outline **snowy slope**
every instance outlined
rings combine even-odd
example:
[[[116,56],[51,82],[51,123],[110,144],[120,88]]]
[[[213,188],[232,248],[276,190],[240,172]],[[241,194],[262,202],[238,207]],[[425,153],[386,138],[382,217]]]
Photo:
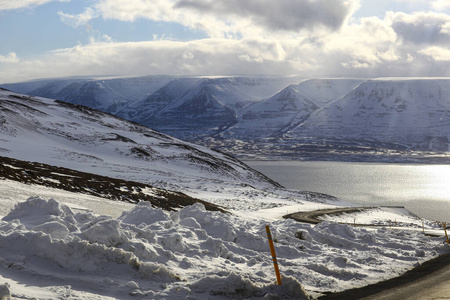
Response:
[[[138,123],[148,126],[154,119],[156,114],[169,105],[181,97],[191,88],[202,79],[198,78],[179,78],[171,81],[149,95],[143,99],[129,103],[115,114],[128,120],[132,120]]]
[[[244,107],[249,104],[271,96],[288,85],[299,80],[295,77],[223,77],[209,78],[195,77],[181,78],[166,76],[148,76],[146,77],[116,78],[104,78],[45,80],[3,85],[7,89],[22,93],[56,99],[97,109],[114,114],[184,140],[193,140],[198,136],[208,136],[213,135],[227,128],[236,122],[236,117]]]
[[[235,186],[276,188],[277,184],[232,157],[207,148],[187,143],[102,112],[83,107],[43,98],[31,97],[3,90],[0,90],[0,155],[28,161],[35,161],[101,175],[146,183],[159,187],[185,192],[216,191],[226,198],[226,192],[220,191],[219,186],[223,189],[227,186],[233,194]]]
[[[46,80],[2,85],[6,88],[20,93],[60,100],[75,104],[81,105],[111,113],[115,113],[122,107],[132,102],[140,100],[175,78],[168,76],[146,76],[144,77],[116,78],[84,78]]]
[[[304,95],[314,100],[317,106],[323,107],[330,102],[339,98],[345,95],[360,84],[366,80],[360,79],[311,79],[303,81],[297,85],[297,89]]]
[[[237,122],[237,116],[245,106],[271,96],[291,82],[295,80],[295,77],[266,78],[262,77],[221,77],[219,78],[185,78],[172,81],[143,100],[135,102],[122,109],[117,115],[173,136],[186,140],[197,140],[202,137],[216,135]]]
[[[304,121],[308,116],[312,112],[319,108],[311,98],[304,96],[297,85],[290,85],[269,99],[255,103],[245,108],[235,125],[220,135],[222,137],[242,140],[275,137],[280,135]]]
[[[301,81],[295,77],[235,77],[201,78],[139,77],[129,78],[96,80],[74,79],[70,81],[44,81],[40,87],[34,82],[11,85],[11,88],[24,89],[28,87],[47,95],[107,111],[175,137],[216,148],[246,158],[262,157],[273,158],[279,157],[323,160],[392,161],[412,162],[417,160],[439,162],[444,161],[449,145],[449,106],[449,79],[388,79],[361,80],[357,79],[313,79]]]
[[[397,150],[449,151],[450,123],[450,79],[386,79],[384,80],[370,80],[365,82],[345,96],[312,114],[306,122],[289,133],[290,137],[295,138],[312,137],[317,140],[325,140],[332,144],[337,145],[345,143],[355,146],[381,148]]]

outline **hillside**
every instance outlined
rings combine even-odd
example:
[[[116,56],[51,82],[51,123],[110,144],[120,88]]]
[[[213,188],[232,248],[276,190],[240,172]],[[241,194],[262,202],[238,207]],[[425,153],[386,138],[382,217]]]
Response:
[[[363,83],[345,96],[316,111],[302,124],[291,130],[285,138],[300,141],[307,139],[312,139],[317,143],[333,149],[347,149],[355,151],[371,152],[386,152],[390,151],[405,152],[431,152],[444,153],[449,151],[450,123],[450,80],[446,79],[388,79],[384,80],[370,80]]]
[[[109,177],[148,184],[159,188],[184,192],[196,198],[215,198],[214,194],[220,195],[220,199],[231,200],[238,196],[233,194],[245,192],[235,188],[245,186],[249,190],[257,190],[267,188],[279,188],[278,184],[232,157],[208,148],[184,142],[145,127],[93,109],[44,98],[32,97],[0,89],[0,138],[2,142],[0,148],[1,156],[27,161],[33,161]]]
[[[94,196],[115,201],[121,201],[136,204],[142,201],[149,202],[155,207],[161,208],[168,211],[172,211],[183,207],[197,203],[203,204],[206,209],[216,211],[224,211],[219,206],[204,201],[190,197],[182,193],[165,190],[141,183],[123,180],[77,171],[65,168],[52,166],[35,162],[22,161],[5,157],[0,157],[0,179],[13,180],[21,183],[37,185],[82,194]]]
[[[377,79],[364,81],[342,97],[329,101],[324,107],[307,105],[309,103],[319,103],[310,91],[299,87],[310,83],[307,81],[287,88],[270,99],[249,106],[238,123],[221,135],[222,139],[209,140],[210,145],[222,149],[227,149],[248,158],[271,158],[325,160],[354,161],[415,162],[441,163],[448,162],[450,122],[450,79],[415,79]],[[297,101],[297,107],[293,109],[285,109],[290,101]]]
[[[65,81],[51,81],[33,82],[7,85],[16,90],[32,89],[31,94],[58,96],[62,100],[112,112],[122,117],[175,137],[230,153],[240,158],[297,159],[320,160],[409,162],[445,162],[449,151],[449,79],[430,78],[340,79],[314,79],[304,80],[294,77],[255,77],[181,78],[157,77],[141,78],[135,78],[107,80],[73,81],[71,85],[72,93],[61,92],[67,88]],[[147,94],[143,96],[144,86],[134,87],[131,83],[148,81],[146,88]]]
[[[62,100],[74,104],[82,105],[110,113],[116,113],[123,107],[131,102],[138,101],[157,90],[175,78],[172,76],[146,76],[142,77],[134,77],[116,78],[112,77],[98,78],[66,78],[58,79],[38,80],[14,84],[1,85],[5,88],[24,94],[44,97],[48,98]]]
[[[319,108],[311,98],[304,96],[298,88],[294,85],[290,85],[269,99],[258,102],[251,105],[244,109],[241,116],[236,120],[235,125],[220,134],[221,137],[227,139],[249,140],[276,137],[282,134],[298,124],[302,123],[308,116],[312,112]]]

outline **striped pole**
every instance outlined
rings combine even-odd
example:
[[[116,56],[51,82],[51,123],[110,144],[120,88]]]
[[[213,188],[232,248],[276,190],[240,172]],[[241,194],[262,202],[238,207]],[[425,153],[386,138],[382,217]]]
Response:
[[[275,271],[278,285],[281,285],[281,278],[278,266],[275,250],[270,229],[268,225],[266,225],[266,230],[268,238],[270,249],[273,261]]]

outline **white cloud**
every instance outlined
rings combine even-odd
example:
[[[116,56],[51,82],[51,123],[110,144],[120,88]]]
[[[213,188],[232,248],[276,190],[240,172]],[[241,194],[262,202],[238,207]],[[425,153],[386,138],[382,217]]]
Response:
[[[446,0],[435,0],[433,1],[432,1],[431,5],[434,9],[439,10],[443,10],[450,9],[450,1]]]
[[[435,46],[434,47],[430,47],[419,51],[420,53],[430,57],[431,58],[436,61],[441,62],[450,62],[450,50],[446,48],[443,48]]]
[[[64,15],[69,18],[82,19],[87,16],[100,16],[106,19],[111,19],[132,22],[138,19],[143,18],[155,21],[172,22],[203,31],[213,38],[224,37],[228,38],[247,37],[258,35],[268,35],[272,32],[292,32],[321,30],[325,29],[333,31],[340,28],[359,6],[359,0],[281,0],[277,1],[261,0],[151,0],[97,0],[95,4],[81,15],[76,16]]]
[[[75,28],[86,24],[91,20],[97,17],[97,15],[95,11],[91,8],[87,8],[83,13],[75,15],[67,14],[60,11],[59,10],[58,14],[63,22],[70,26],[75,27]]]
[[[448,31],[450,20],[450,15],[442,13],[430,12],[418,12],[413,14],[397,13],[389,13],[388,16],[392,22],[392,27],[399,36],[401,38],[406,42],[416,44],[425,44],[430,45],[437,44],[441,45],[446,44],[450,44],[450,35]]]
[[[133,21],[139,18],[145,18],[160,21],[179,21],[179,15],[172,9],[176,2],[173,0],[154,0],[150,1],[144,0],[97,0],[97,2],[94,6],[97,11],[106,19],[114,19],[124,21]]]
[[[11,52],[4,56],[0,55],[0,63],[15,63],[19,62],[19,59],[16,54],[17,53]]]
[[[123,43],[113,43],[95,42],[85,46],[79,45],[75,47],[51,52],[44,59],[23,61],[14,67],[2,68],[0,75],[0,82],[8,82],[35,78],[83,75],[130,74],[136,75],[159,74],[212,75],[226,74],[275,74],[294,73],[294,69],[286,62],[280,59],[279,49],[266,41],[260,43],[256,41],[241,41],[222,39],[207,39],[189,42],[158,41]],[[242,58],[246,55],[251,58],[250,61]]]
[[[12,10],[22,8],[26,8],[28,7],[41,5],[50,2],[54,1],[61,2],[68,2],[71,0],[0,0],[0,11],[3,10]]]
[[[303,29],[311,30],[317,27],[324,27],[332,30],[336,30],[340,28],[348,17],[353,14],[358,6],[359,1],[355,0],[318,0],[314,1],[306,0],[280,0],[276,1],[266,0],[248,0],[244,1],[238,0],[181,0],[176,3],[175,8],[182,9],[189,9],[204,14],[212,14],[219,18],[226,16],[230,16],[239,18],[250,19],[253,23],[271,30],[293,31],[297,32]]]
[[[60,13],[62,19],[73,26],[85,24],[93,18],[113,19],[130,22],[142,18],[165,22],[174,22],[193,28],[200,29],[209,34],[209,38],[186,42],[164,40],[164,36],[153,35],[152,41],[127,43],[114,41],[108,36],[102,36],[100,32],[97,39],[91,38],[90,43],[52,52],[37,60],[19,60],[9,55],[0,57],[0,61],[16,62],[13,64],[3,64],[0,73],[0,82],[46,77],[85,75],[136,75],[161,74],[206,75],[257,74],[277,75],[297,74],[307,77],[330,76],[361,76],[366,77],[389,76],[450,76],[449,48],[450,44],[450,15],[441,12],[387,13],[384,18],[372,17],[357,19],[348,18],[359,1],[303,0],[282,0],[278,1],[252,0],[243,1],[233,0],[99,0],[81,14],[75,15]],[[313,10],[314,5],[327,5],[325,11]],[[306,10],[310,14],[303,20],[296,20],[296,16],[303,16]],[[259,2],[266,10],[252,9]],[[288,4],[293,4],[290,12]]]

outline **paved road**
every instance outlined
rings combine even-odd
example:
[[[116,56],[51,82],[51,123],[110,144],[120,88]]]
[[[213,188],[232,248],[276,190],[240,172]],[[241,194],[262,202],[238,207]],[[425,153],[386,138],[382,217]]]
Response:
[[[283,216],[285,218],[291,218],[301,222],[313,224],[317,224],[323,221],[317,218],[324,215],[331,215],[335,214],[348,213],[359,212],[364,210],[373,209],[379,207],[337,207],[339,208],[328,209],[324,209],[312,211],[307,211],[294,213]],[[370,226],[370,224],[355,224],[361,226]]]

